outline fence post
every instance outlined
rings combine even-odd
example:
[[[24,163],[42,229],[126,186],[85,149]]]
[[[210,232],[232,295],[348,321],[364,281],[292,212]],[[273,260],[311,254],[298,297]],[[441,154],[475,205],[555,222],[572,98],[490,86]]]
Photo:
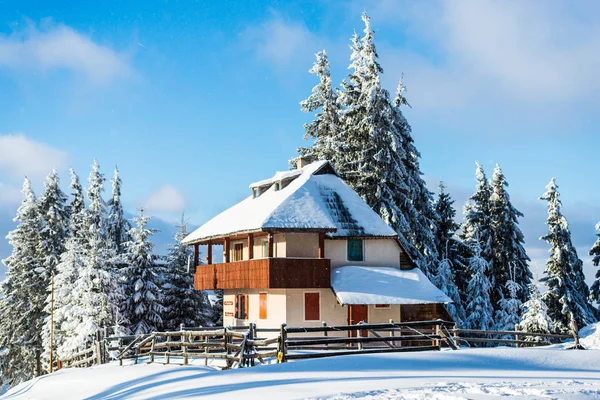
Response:
[[[150,363],[153,363],[154,361],[154,352],[156,336],[154,331],[152,334],[152,338],[150,352]]]
[[[389,336],[392,337],[394,337],[395,336],[394,327],[391,327],[389,332]],[[394,320],[393,319],[389,319],[389,323],[392,324],[394,324]],[[396,346],[396,342],[395,341],[391,341],[390,344],[393,344],[391,345]],[[399,345],[400,346],[402,346],[402,342],[400,340]]]
[[[515,342],[515,347],[518,348],[520,347],[520,343],[517,342],[520,340],[520,337],[518,333],[519,325],[517,324],[515,324],[515,328],[514,328],[516,333],[514,334],[515,338],[516,344]]]
[[[571,324],[572,333],[574,338],[575,344],[574,349],[583,349],[579,342],[578,329],[578,327],[576,321],[573,319],[572,318],[570,326]]]
[[[94,350],[96,357],[96,363],[99,365],[103,364],[102,363],[102,357],[100,341],[96,340],[94,343]]]
[[[287,326],[284,322],[281,326],[280,333],[280,340],[281,344],[280,347],[280,351],[278,355],[278,360],[283,363],[287,361],[287,347],[286,343],[287,339],[287,333],[286,328]]]
[[[254,323],[250,323],[249,330],[249,338],[252,342],[252,346],[249,347],[249,352],[251,352],[252,356],[250,360],[247,359],[247,365],[249,360],[249,366],[254,366],[255,364],[255,360],[254,356],[256,352],[256,350],[253,342],[256,337],[256,324]]]
[[[441,330],[440,325],[439,323],[435,325],[435,334],[436,334],[438,338],[434,341],[436,347],[438,347],[438,349],[441,349],[441,345],[439,337],[441,337],[442,333]]]
[[[322,321],[322,325],[325,329],[327,327],[327,325],[326,321]],[[325,331],[323,333],[324,337],[328,337],[328,332],[327,330],[323,330]],[[326,343],[325,346],[326,349],[328,349],[328,343]]]
[[[362,331],[361,329],[357,329],[357,338],[362,338]],[[358,349],[360,352],[363,348],[363,345],[361,341],[358,341]],[[358,326],[362,325],[362,321],[357,324],[357,326]]]
[[[180,340],[181,338],[181,343],[182,351],[184,359],[184,365],[188,365],[188,349],[186,337],[187,337],[187,333],[184,333],[182,330]]]
[[[208,343],[209,341],[208,336],[204,336],[205,346],[204,350],[205,356],[205,366],[208,365]]]

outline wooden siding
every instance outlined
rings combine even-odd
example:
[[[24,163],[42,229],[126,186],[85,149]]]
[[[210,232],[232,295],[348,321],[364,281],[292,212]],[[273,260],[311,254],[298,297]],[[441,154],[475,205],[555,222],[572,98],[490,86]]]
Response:
[[[330,259],[289,258],[265,258],[218,264],[197,266],[194,278],[194,286],[196,290],[233,289],[257,289],[280,288],[330,288]]]

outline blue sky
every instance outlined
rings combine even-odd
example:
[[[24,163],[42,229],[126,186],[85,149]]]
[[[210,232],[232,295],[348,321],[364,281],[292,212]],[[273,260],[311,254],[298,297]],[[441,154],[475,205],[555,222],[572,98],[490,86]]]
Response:
[[[72,166],[85,181],[94,157],[109,177],[115,164],[122,171],[124,204],[132,213],[141,205],[170,224],[183,209],[196,226],[249,194],[248,184],[287,167],[287,161],[304,142],[302,124],[311,118],[300,111],[298,103],[309,95],[316,80],[308,72],[316,52],[324,48],[329,52],[334,82],[339,83],[347,74],[349,39],[354,29],[362,31],[361,12],[365,8],[372,18],[385,86],[393,92],[403,71],[412,108],[406,112],[422,157],[422,169],[433,190],[442,178],[455,196],[459,210],[474,188],[475,159],[481,161],[490,177],[496,161],[504,169],[515,205],[527,215],[521,222],[534,265],[542,265],[547,247],[537,239],[544,232],[545,207],[538,199],[551,177],[556,175],[576,243],[591,275],[587,250],[594,240],[594,224],[600,220],[599,189],[595,182],[595,156],[600,140],[596,134],[600,62],[600,5],[592,1],[501,1],[481,0],[408,2],[391,0],[290,2],[264,1],[146,1],[142,2],[0,1],[0,236],[5,236],[20,199],[19,191],[24,174],[29,176],[40,193],[44,176],[53,166],[58,168],[64,183],[68,183],[68,168]],[[0,256],[6,256],[6,244],[0,244]]]

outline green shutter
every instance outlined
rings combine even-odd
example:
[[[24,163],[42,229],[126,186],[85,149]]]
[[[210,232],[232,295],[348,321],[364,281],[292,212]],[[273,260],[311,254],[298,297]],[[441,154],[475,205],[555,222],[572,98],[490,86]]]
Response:
[[[363,248],[363,243],[362,239],[347,239],[347,257],[348,261],[364,261]]]

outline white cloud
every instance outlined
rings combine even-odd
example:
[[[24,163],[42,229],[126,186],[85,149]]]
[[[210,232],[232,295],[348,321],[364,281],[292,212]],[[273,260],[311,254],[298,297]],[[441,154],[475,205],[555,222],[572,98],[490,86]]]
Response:
[[[434,4],[386,0],[380,0],[369,7],[374,26],[385,24],[399,28],[421,45],[416,49],[401,48],[394,42],[379,47],[387,78],[397,79],[401,71],[405,71],[414,101],[418,106],[449,107],[480,104],[481,100],[501,99],[505,101],[550,102],[564,102],[593,97],[600,87],[600,26],[592,16],[597,15],[600,5],[594,2],[562,3],[553,1],[441,0]]]
[[[124,76],[130,73],[130,68],[125,57],[110,48],[93,42],[90,37],[80,33],[67,26],[58,24],[50,26],[46,29],[39,29],[33,25],[26,30],[8,35],[0,35],[0,67],[15,69],[29,68],[42,70],[65,69],[82,73],[94,82],[104,82],[109,81],[118,76]]]
[[[245,42],[251,46],[258,56],[268,62],[272,63],[277,67],[285,67],[298,62],[299,54],[306,55],[312,55],[319,50],[316,46],[316,38],[308,29],[305,25],[297,21],[287,21],[277,14],[273,14],[271,18],[260,25],[247,28],[243,35]]]
[[[176,189],[170,185],[163,185],[148,197],[143,204],[144,208],[155,213],[180,213],[184,210],[185,202],[184,196]]]
[[[5,172],[11,178],[15,178],[19,179],[25,176],[29,176],[33,181],[41,179],[49,173],[54,168],[60,168],[65,165],[67,157],[66,153],[43,143],[30,139],[21,134],[11,134],[7,135],[0,135],[0,172]]]

